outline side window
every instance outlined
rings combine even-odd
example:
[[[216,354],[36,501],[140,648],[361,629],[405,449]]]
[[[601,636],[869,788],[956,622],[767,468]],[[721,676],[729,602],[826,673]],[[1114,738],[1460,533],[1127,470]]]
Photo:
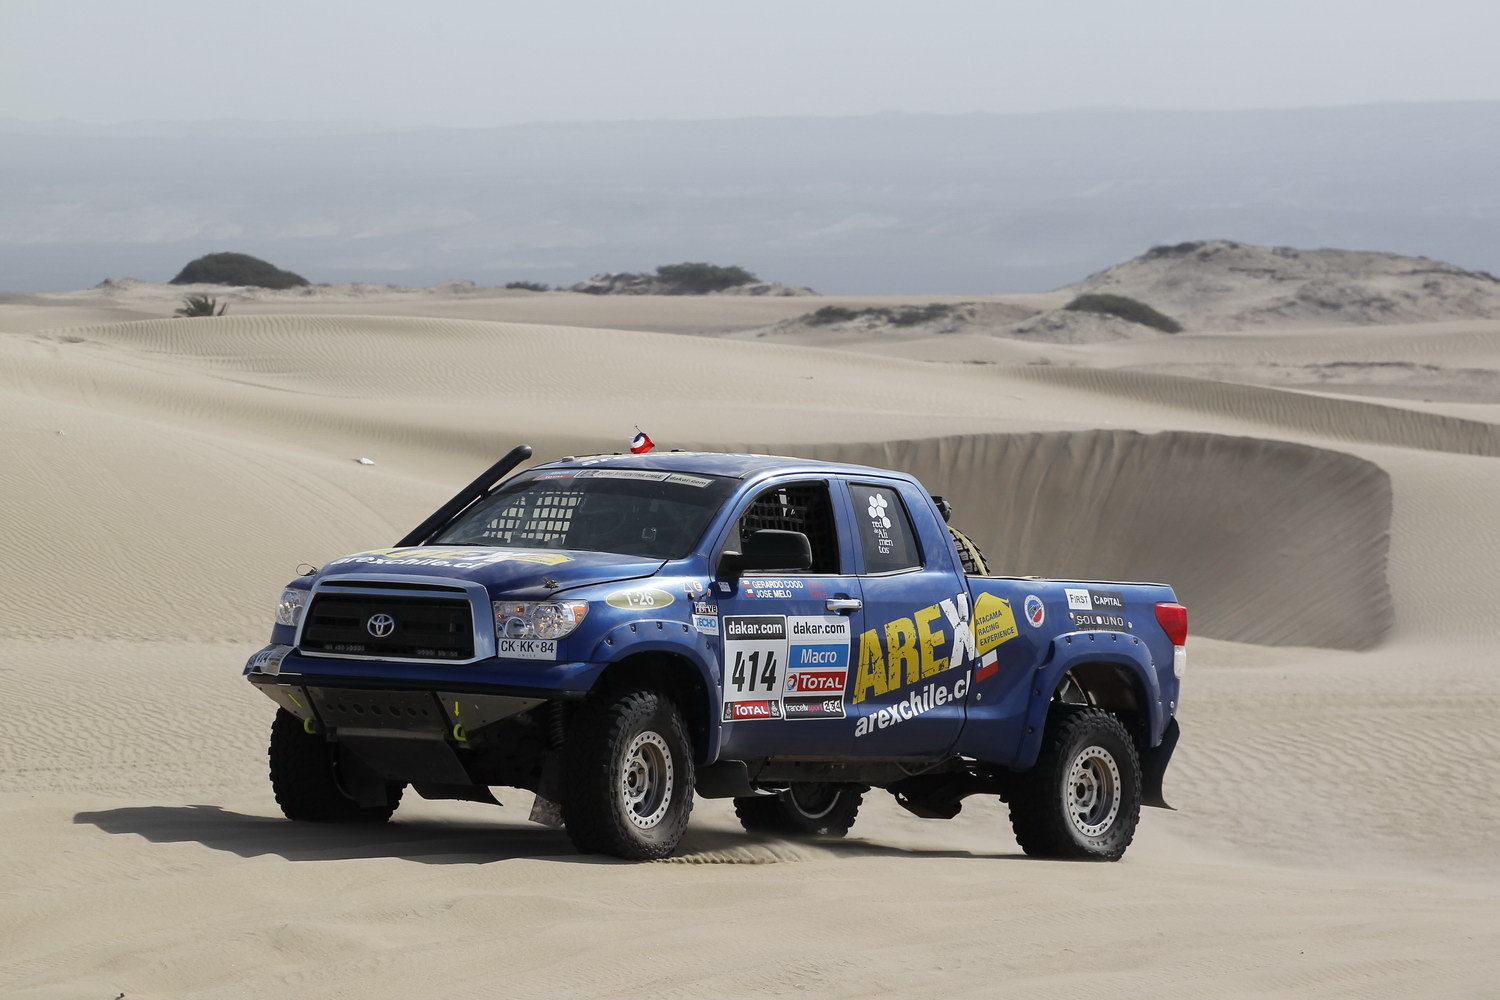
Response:
[[[839,574],[838,544],[832,508],[826,483],[818,482],[777,484],[765,490],[754,499],[739,523],[740,544],[755,530],[774,529],[800,531],[808,537],[812,552],[812,566],[807,572],[815,574]]]
[[[856,531],[860,539],[867,574],[878,574],[920,568],[922,561],[910,518],[898,492],[893,488],[850,483],[849,487],[855,510]]]

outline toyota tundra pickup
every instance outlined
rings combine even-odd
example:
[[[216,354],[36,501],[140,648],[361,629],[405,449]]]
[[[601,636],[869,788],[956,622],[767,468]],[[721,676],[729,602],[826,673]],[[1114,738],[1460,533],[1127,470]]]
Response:
[[[731,798],[746,830],[784,836],[846,834],[870,788],[883,788],[919,817],[952,818],[970,794],[1005,800],[1017,843],[1030,856],[1117,861],[1132,840],[1142,804],[1164,806],[1161,781],[1179,733],[1176,720],[1188,618],[1169,586],[989,575],[977,548],[947,523],[948,505],[901,472],[783,457],[679,452],[564,458],[509,475],[532,454],[521,445],[391,548],[346,555],[290,583],[280,596],[270,644],[250,657],[244,675],[278,706],[269,746],[270,782],[284,815],[299,821],[377,823],[390,819],[406,787],[425,797],[495,802],[493,786],[534,792],[533,819],[563,825],[577,850],[642,860],[669,856],[682,838],[696,796]]]

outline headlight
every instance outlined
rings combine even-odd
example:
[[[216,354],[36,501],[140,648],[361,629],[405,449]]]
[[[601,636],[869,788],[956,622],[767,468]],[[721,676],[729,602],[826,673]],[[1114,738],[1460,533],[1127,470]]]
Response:
[[[583,621],[588,611],[588,601],[508,602],[495,601],[493,605],[497,638],[534,639],[559,639],[572,633]]]
[[[282,591],[276,610],[276,621],[277,625],[295,626],[300,623],[310,592],[305,589],[288,587]]]

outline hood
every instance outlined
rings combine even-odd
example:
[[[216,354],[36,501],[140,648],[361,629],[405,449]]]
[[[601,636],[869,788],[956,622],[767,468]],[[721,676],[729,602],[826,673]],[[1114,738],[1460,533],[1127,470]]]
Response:
[[[438,546],[415,546],[362,552],[332,560],[318,573],[321,581],[333,576],[393,575],[466,580],[483,584],[492,594],[529,598],[545,598],[575,587],[652,576],[665,564],[661,560],[616,553],[509,548]],[[543,586],[546,580],[557,586]]]

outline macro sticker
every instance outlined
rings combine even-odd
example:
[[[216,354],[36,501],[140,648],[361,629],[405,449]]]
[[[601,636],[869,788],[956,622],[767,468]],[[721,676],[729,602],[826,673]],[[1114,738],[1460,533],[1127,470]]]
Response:
[[[783,687],[783,709],[785,718],[840,718],[844,717],[843,698],[846,687],[850,652],[851,626],[847,616],[788,617],[788,670]]]

